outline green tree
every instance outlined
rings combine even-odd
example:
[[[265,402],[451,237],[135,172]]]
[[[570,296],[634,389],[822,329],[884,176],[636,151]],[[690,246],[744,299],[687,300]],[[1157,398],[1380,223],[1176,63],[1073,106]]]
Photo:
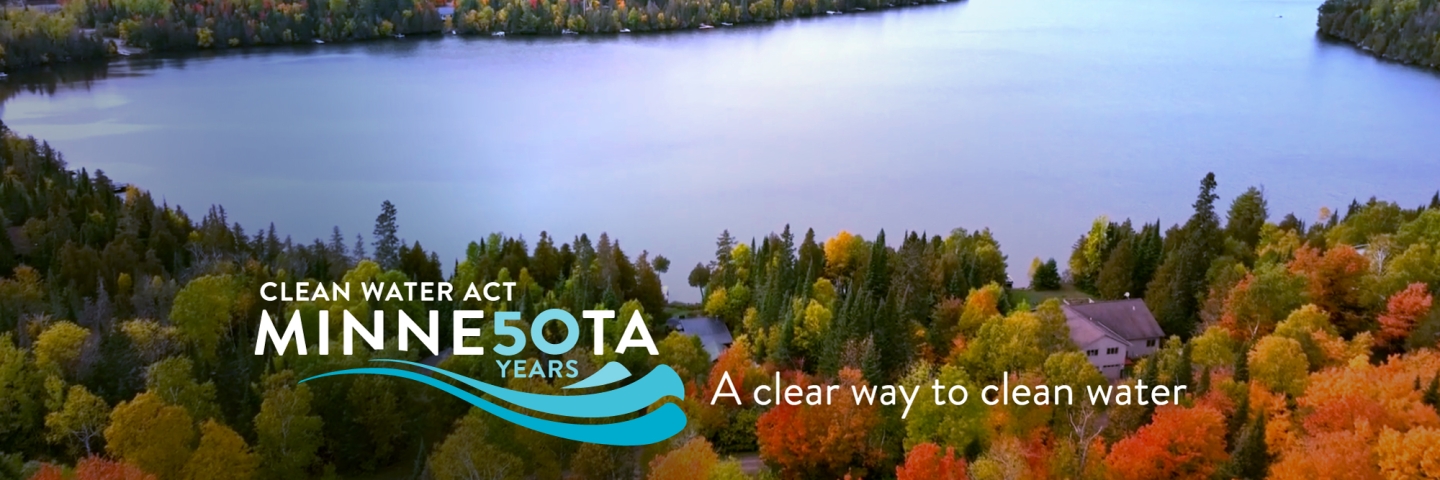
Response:
[[[1253,253],[1259,244],[1261,230],[1268,218],[1268,204],[1261,190],[1252,186],[1234,200],[1227,215],[1225,230],[1226,236],[1241,243],[1245,247],[1245,251]]]
[[[39,400],[41,388],[41,381],[25,350],[18,348],[13,342],[13,336],[9,333],[0,334],[0,450],[11,451],[18,451],[31,441],[31,437],[40,423],[43,406]]]
[[[1061,289],[1061,280],[1056,259],[1050,258],[1037,266],[1031,280],[1031,289],[1038,291],[1051,291]]]
[[[215,360],[218,346],[223,338],[228,334],[237,292],[236,283],[233,278],[227,275],[207,275],[193,279],[176,294],[170,316],[171,321],[175,324],[181,335],[192,347],[202,362]]]
[[[1200,298],[1205,293],[1206,277],[1211,263],[1218,254],[1222,245],[1218,219],[1214,209],[1216,183],[1214,174],[1210,173],[1202,180],[1200,192],[1194,205],[1194,214],[1174,235],[1173,248],[1168,248],[1156,275],[1147,289],[1146,303],[1156,315],[1158,321],[1165,332],[1187,338],[1194,333],[1199,322]]]
[[[105,430],[106,447],[111,454],[156,475],[162,480],[183,479],[183,470],[193,451],[196,435],[192,418],[182,407],[167,405],[157,396],[149,392],[138,395],[132,401],[119,403],[111,413],[109,426]]]
[[[398,229],[396,208],[388,199],[382,203],[381,213],[377,216],[373,233],[372,254],[374,259],[383,269],[388,270],[398,268],[400,261],[401,242],[397,235]]]
[[[46,439],[53,443],[63,443],[81,449],[86,456],[95,454],[96,443],[110,421],[110,407],[103,399],[91,393],[83,385],[75,385],[68,388],[62,409],[46,414],[45,422],[47,430]]]
[[[652,366],[667,365],[674,369],[683,381],[693,382],[697,385],[704,385],[706,376],[711,368],[711,360],[698,337],[679,333],[671,333],[657,344],[658,356],[651,357]]]
[[[219,410],[216,401],[216,391],[213,381],[207,381],[202,384],[195,381],[193,374],[193,363],[186,357],[173,357],[157,362],[146,369],[146,390],[160,397],[165,403],[184,407],[193,419],[205,420],[219,417]]]
[[[921,361],[915,363],[908,374],[902,379],[901,384],[911,388],[920,387],[920,396],[904,420],[906,434],[904,443],[907,448],[929,442],[956,447],[959,451],[975,454],[983,451],[989,437],[988,410],[979,398],[980,392],[978,385],[960,368],[947,365],[940,368],[937,376],[928,362]],[[949,403],[949,388],[962,385],[968,392],[969,398],[959,389],[954,390],[955,401],[965,400],[963,404],[955,405]],[[944,405],[935,405],[933,386],[937,379],[943,388],[940,394]]]
[[[523,461],[514,455],[499,449],[487,442],[488,428],[486,422],[481,416],[486,414],[473,408],[470,413],[456,422],[456,427],[435,450],[428,459],[429,469],[436,480],[464,480],[477,479],[500,480],[518,480],[524,476]]]
[[[1220,472],[1227,478],[1232,478],[1244,480],[1261,480],[1265,478],[1270,464],[1273,460],[1266,443],[1266,414],[1262,411],[1249,424],[1239,438],[1229,464]]]
[[[213,420],[208,420],[200,428],[201,434],[198,446],[183,469],[183,479],[188,480],[249,480],[254,478],[259,464],[259,457],[254,454],[241,436],[229,428]]]
[[[319,416],[311,415],[312,396],[307,385],[295,385],[293,373],[286,371],[266,377],[264,397],[259,414],[254,418],[257,438],[257,451],[261,459],[261,474],[262,478],[289,480],[306,478],[310,469],[318,460],[316,454],[322,442],[321,428],[322,422]]]

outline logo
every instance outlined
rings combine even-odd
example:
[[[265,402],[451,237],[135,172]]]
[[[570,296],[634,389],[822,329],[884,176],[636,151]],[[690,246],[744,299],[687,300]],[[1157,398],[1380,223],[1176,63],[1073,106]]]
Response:
[[[415,381],[445,392],[493,415],[523,427],[554,436],[582,442],[618,446],[635,446],[652,444],[666,439],[682,431],[688,421],[682,410],[671,401],[637,418],[609,423],[580,423],[586,420],[611,419],[644,410],[666,396],[684,398],[683,382],[671,367],[662,364],[641,378],[625,386],[603,392],[575,395],[543,395],[506,389],[443,369],[409,361],[379,359],[372,362],[405,365],[454,380],[474,390],[511,404],[541,413],[575,419],[572,423],[537,418],[508,409],[429,375],[409,369],[381,367],[348,369],[305,378],[300,383],[340,375],[377,375],[395,377]],[[621,363],[609,362],[591,376],[563,388],[567,390],[583,390],[611,385],[631,377],[631,373]]]
[[[653,445],[682,431],[688,420],[678,405],[669,401],[652,410],[652,406],[668,397],[683,399],[686,391],[678,374],[670,366],[661,364],[647,374],[626,384],[634,375],[622,364],[611,361],[589,376],[561,388],[568,394],[550,395],[511,390],[426,364],[394,359],[376,359],[372,367],[348,369],[307,377],[301,383],[342,375],[375,375],[393,377],[421,383],[449,394],[488,413],[525,428],[569,440],[615,446]],[[492,324],[494,338],[510,338],[509,343],[492,345],[493,353],[509,359],[495,360],[503,377],[544,377],[553,382],[579,377],[576,360],[556,360],[576,347],[580,334],[579,323],[573,315],[561,309],[547,309],[536,316],[527,336],[523,328],[509,323],[521,320],[519,311],[495,311]],[[264,355],[268,344],[274,344],[276,353],[282,355],[292,343],[298,355],[308,355],[301,310],[295,310],[282,334],[268,312],[262,312],[255,354]],[[371,325],[367,327],[348,310],[340,312],[344,355],[352,355],[356,336],[376,351],[385,350],[386,311],[374,310]],[[439,311],[428,311],[428,329],[419,324],[403,311],[395,311],[394,326],[399,351],[408,351],[413,337],[434,355],[440,355]],[[467,327],[466,321],[484,320],[484,310],[455,310],[451,355],[486,355],[486,347],[469,344],[464,339],[482,337],[482,328]],[[641,313],[635,311],[614,349],[618,354],[632,348],[642,348],[652,355],[659,355]],[[585,310],[581,316],[594,322],[593,355],[603,355],[605,322],[617,318],[614,310]],[[319,355],[330,355],[330,314],[320,309],[316,324]],[[565,328],[565,339],[555,344],[540,334],[549,322],[560,322]],[[552,359],[546,361],[507,358],[521,353],[529,342]],[[349,299],[348,285],[332,287],[333,296]],[[379,299],[380,286],[373,291],[366,287],[366,299]]]

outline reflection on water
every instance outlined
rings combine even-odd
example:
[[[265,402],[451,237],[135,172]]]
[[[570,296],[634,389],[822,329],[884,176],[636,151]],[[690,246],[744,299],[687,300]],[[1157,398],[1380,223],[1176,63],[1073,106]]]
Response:
[[[335,224],[349,235],[368,232],[382,199],[399,205],[401,234],[451,258],[488,232],[551,233],[561,239],[607,230],[633,253],[645,250],[670,256],[677,266],[665,277],[676,299],[694,299],[683,275],[713,253],[713,238],[724,228],[744,239],[792,225],[828,236],[843,228],[871,238],[880,228],[944,233],[954,227],[994,229],[1020,282],[1032,256],[1063,258],[1095,215],[1182,222],[1204,172],[1216,171],[1226,199],[1252,184],[1265,186],[1273,213],[1296,211],[1302,217],[1373,194],[1416,205],[1439,188],[1440,79],[1433,73],[1384,62],[1314,35],[1315,1],[1172,0],[1168,2],[1024,0],[972,0],[962,3],[794,21],[765,26],[652,35],[539,38],[430,38],[125,59],[106,66],[56,69],[3,81],[4,121],[16,131],[48,139],[76,166],[103,169],[118,181],[133,182],[195,212],[216,202],[253,230],[270,222],[299,239],[327,236]]]

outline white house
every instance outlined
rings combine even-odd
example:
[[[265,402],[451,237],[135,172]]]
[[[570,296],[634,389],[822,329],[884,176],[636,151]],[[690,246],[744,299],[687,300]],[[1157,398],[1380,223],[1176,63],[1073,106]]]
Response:
[[[1165,335],[1143,300],[1137,299],[1070,304],[1062,306],[1066,316],[1072,340],[1084,352],[1091,363],[1110,379],[1119,378],[1127,359],[1138,358],[1157,351]]]

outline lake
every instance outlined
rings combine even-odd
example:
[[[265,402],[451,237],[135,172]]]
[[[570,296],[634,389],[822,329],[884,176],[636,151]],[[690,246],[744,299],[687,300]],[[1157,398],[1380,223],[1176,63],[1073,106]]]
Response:
[[[608,231],[630,253],[662,253],[675,262],[665,279],[675,300],[699,298],[684,281],[690,267],[713,256],[714,238],[724,229],[747,241],[791,224],[800,236],[810,226],[823,238],[845,229],[871,238],[883,227],[894,245],[904,230],[992,229],[1010,258],[1011,274],[1022,285],[1032,256],[1068,259],[1069,249],[1096,216],[1184,222],[1205,171],[1217,173],[1223,205],[1251,184],[1264,186],[1274,218],[1292,211],[1311,221],[1322,206],[1337,208],[1375,194],[1414,207],[1440,188],[1440,75],[1383,61],[1314,35],[1317,1],[1137,0],[972,0],[955,3],[672,34],[544,38],[426,38],[121,60],[58,83],[37,86],[13,75],[1,117],[15,131],[50,141],[74,167],[101,169],[118,181],[136,184],[198,216],[217,203],[251,232],[270,223],[300,241],[329,235],[331,227],[368,234],[383,199],[396,202],[401,235],[439,251],[446,268],[468,242],[493,231],[523,234],[532,244],[542,229],[566,241],[579,233]]]

